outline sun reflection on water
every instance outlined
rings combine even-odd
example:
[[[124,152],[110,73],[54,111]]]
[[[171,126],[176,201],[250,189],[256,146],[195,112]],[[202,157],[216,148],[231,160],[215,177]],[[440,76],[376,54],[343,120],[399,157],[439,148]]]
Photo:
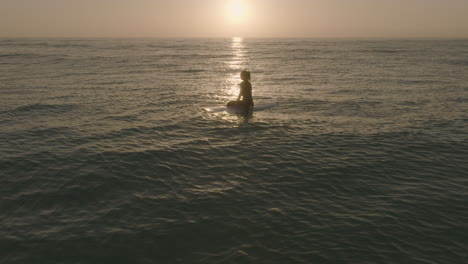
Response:
[[[230,57],[224,63],[225,65],[224,70],[226,74],[224,78],[224,84],[219,98],[224,104],[231,100],[236,100],[239,93],[240,87],[239,85],[241,81],[240,74],[243,70],[248,70],[250,66],[250,58],[243,38],[234,36],[228,44],[230,48]],[[214,114],[224,120],[228,121],[227,128],[237,127],[249,123],[250,116],[243,116],[235,115],[224,112],[214,113]]]
[[[239,90],[240,77],[239,75],[242,70],[248,69],[249,63],[249,57],[244,43],[244,39],[240,37],[232,37],[231,51],[231,55],[232,53],[231,59],[226,62],[228,70],[228,74],[225,80],[226,84],[225,96],[231,99],[239,94]]]
[[[232,57],[228,64],[231,70],[242,70],[246,65],[248,61],[247,52],[245,46],[243,42],[243,38],[237,37],[236,37],[232,39],[232,47],[231,45],[232,51]]]

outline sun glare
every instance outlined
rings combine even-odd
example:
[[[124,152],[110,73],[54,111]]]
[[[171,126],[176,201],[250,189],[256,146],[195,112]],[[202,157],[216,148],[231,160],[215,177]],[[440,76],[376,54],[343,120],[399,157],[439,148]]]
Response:
[[[231,22],[237,22],[235,23],[244,22],[247,16],[247,12],[245,2],[242,0],[230,0],[228,2],[226,10],[227,10],[227,14]]]

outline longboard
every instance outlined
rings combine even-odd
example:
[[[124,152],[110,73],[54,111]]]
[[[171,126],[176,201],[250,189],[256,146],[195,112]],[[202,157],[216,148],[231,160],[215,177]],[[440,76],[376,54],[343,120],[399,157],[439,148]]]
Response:
[[[246,110],[238,106],[215,106],[213,107],[208,107],[204,108],[205,111],[213,113],[225,112],[230,113],[241,113]],[[272,108],[278,105],[278,103],[274,102],[273,103],[261,104],[255,104],[254,107],[253,111],[255,112],[262,111]]]

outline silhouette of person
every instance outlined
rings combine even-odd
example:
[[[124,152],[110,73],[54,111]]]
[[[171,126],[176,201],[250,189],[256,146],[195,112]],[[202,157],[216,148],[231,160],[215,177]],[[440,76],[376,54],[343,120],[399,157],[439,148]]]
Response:
[[[232,101],[228,102],[227,106],[237,106],[242,107],[245,112],[251,112],[253,109],[254,104],[252,94],[252,86],[250,81],[251,77],[250,72],[248,71],[242,71],[240,75],[242,81],[240,84],[240,91],[238,96],[237,101]]]

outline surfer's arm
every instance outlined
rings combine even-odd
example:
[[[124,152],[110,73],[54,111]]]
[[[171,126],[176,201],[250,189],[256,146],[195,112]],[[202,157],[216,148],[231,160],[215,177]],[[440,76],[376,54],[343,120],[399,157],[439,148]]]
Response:
[[[243,90],[241,86],[238,96],[237,101],[239,101],[242,96],[243,92]]]
[[[239,94],[237,100],[238,102],[240,100],[243,95],[244,91],[244,87],[242,82],[240,85],[240,89]]]

